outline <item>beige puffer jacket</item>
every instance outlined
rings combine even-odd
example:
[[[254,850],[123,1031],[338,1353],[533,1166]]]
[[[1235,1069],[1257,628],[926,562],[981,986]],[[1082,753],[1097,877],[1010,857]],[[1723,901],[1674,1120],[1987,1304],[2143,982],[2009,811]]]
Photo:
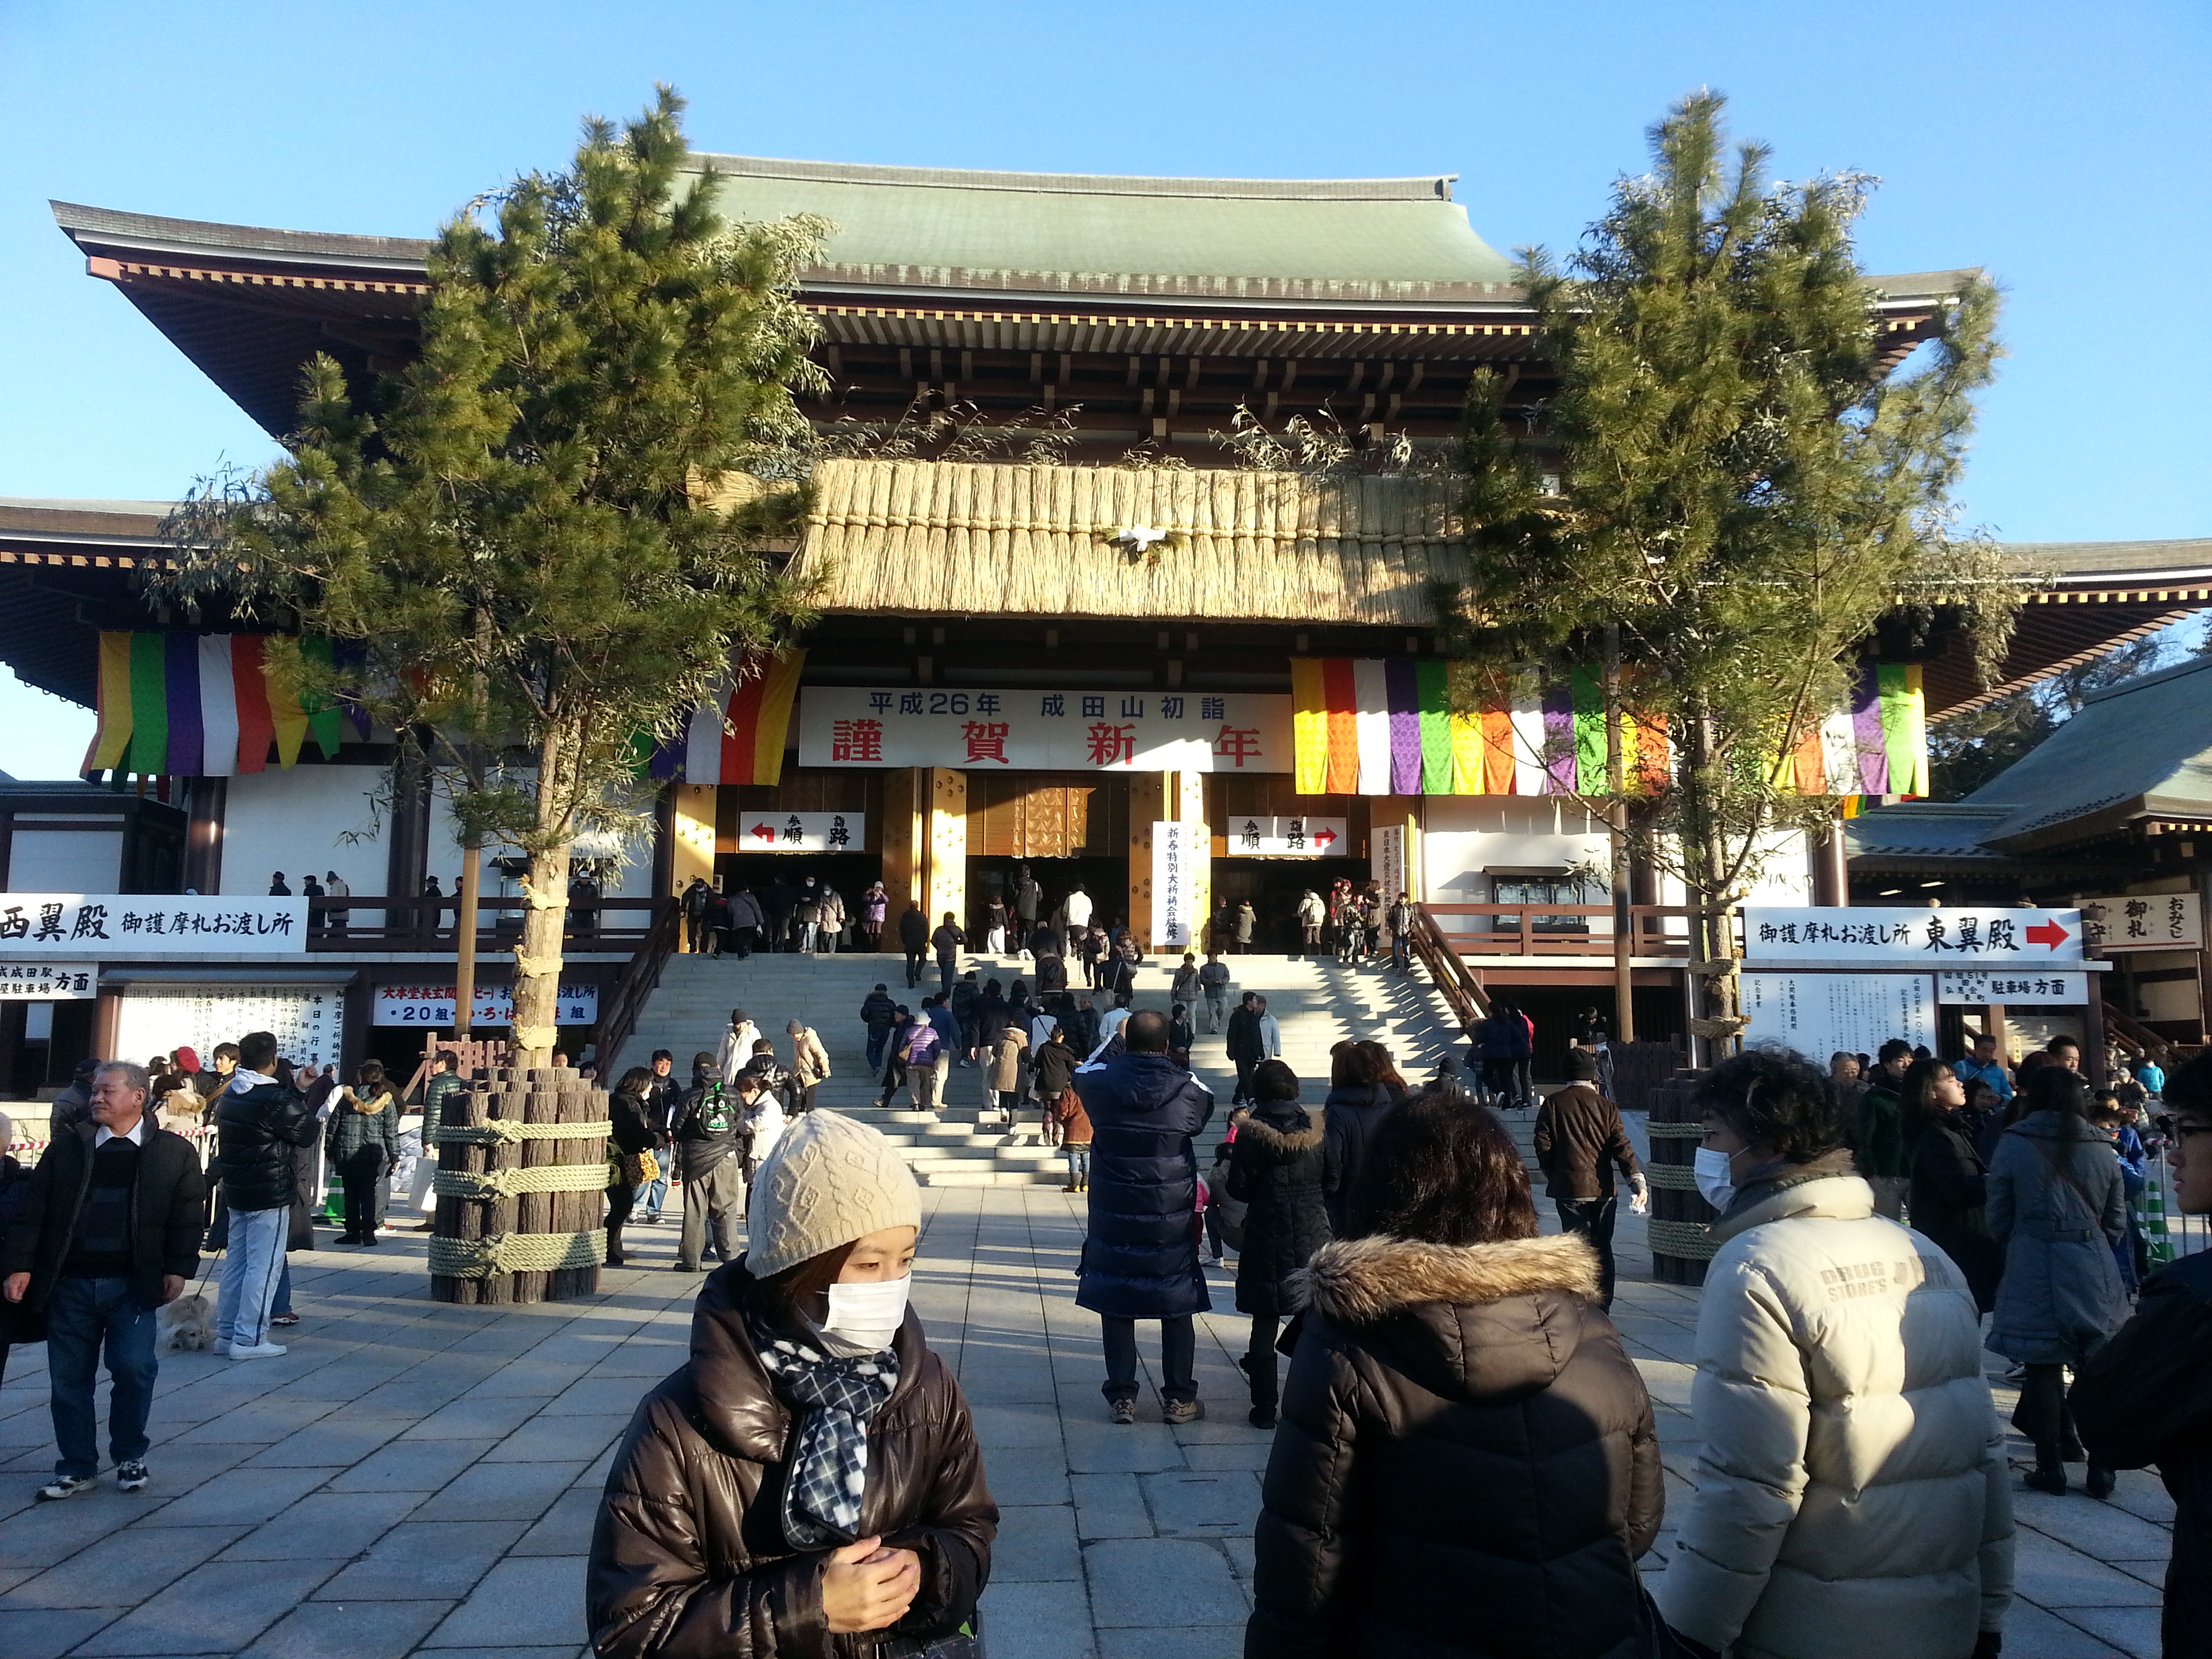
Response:
[[[2012,1595],[2013,1527],[2004,1437],[1982,1370],[1978,1310],[1962,1276],[1940,1249],[1874,1212],[1871,1188],[1849,1171],[1846,1152],[1749,1187],[1712,1229],[1723,1243],[1708,1269],[1698,1320],[1693,1413],[1704,1443],[1674,1553],[1656,1595],[1669,1623],[1692,1638],[1746,1659],[1958,1659],[1974,1647],[1978,1629],[2000,1630]]]

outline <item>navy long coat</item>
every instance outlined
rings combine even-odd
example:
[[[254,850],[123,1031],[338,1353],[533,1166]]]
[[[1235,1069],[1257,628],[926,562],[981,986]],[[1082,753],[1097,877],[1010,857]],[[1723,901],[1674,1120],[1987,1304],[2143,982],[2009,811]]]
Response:
[[[1083,1254],[1077,1304],[1107,1316],[1140,1319],[1168,1318],[1208,1311],[1212,1307],[1199,1259],[1195,1230],[1197,1166],[1192,1139],[1213,1115],[1213,1097],[1190,1073],[1158,1054],[1124,1054],[1076,1072],[1073,1083],[1093,1127],[1088,1234]]]

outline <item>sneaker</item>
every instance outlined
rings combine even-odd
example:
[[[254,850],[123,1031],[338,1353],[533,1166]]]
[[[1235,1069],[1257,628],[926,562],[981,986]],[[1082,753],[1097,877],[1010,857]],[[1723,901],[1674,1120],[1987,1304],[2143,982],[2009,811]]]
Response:
[[[94,1488],[97,1483],[93,1477],[73,1477],[58,1476],[46,1485],[39,1488],[35,1495],[38,1501],[55,1501],[70,1498]]]
[[[1136,1419],[1136,1401],[1130,1398],[1120,1398],[1111,1401],[1109,1407],[1111,1420],[1116,1424],[1133,1424]]]
[[[1198,1400],[1185,1401],[1164,1401],[1162,1407],[1162,1421],[1173,1425],[1188,1425],[1205,1417],[1204,1401]]]
[[[274,1327],[289,1327],[297,1325],[300,1322],[300,1316],[295,1311],[271,1315],[270,1324]]]
[[[125,1492],[135,1492],[142,1490],[149,1483],[150,1474],[147,1466],[143,1461],[131,1460],[118,1464],[115,1471],[118,1490]]]
[[[234,1360],[280,1357],[289,1352],[285,1346],[264,1340],[250,1346],[233,1344],[228,1352],[228,1358]]]

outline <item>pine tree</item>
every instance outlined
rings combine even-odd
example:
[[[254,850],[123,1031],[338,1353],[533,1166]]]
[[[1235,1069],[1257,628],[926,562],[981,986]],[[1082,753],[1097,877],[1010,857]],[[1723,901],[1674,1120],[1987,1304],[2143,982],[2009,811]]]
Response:
[[[817,220],[729,227],[716,215],[712,173],[685,178],[681,99],[663,87],[653,108],[621,127],[590,119],[569,169],[527,176],[467,207],[443,228],[432,252],[420,359],[400,374],[358,388],[325,356],[307,370],[301,422],[283,459],[241,489],[209,489],[172,526],[182,567],[170,585],[179,599],[218,592],[256,613],[296,617],[300,632],[361,643],[370,661],[358,695],[402,736],[403,760],[438,772],[452,791],[465,845],[503,842],[527,856],[525,921],[515,958],[514,1045],[522,1063],[542,1064],[553,1044],[572,843],[585,830],[635,827],[638,745],[711,688],[737,653],[772,650],[804,617],[804,599],[761,556],[763,537],[793,523],[802,492],[761,484],[807,436],[790,388],[813,384],[812,325],[793,299],[797,276],[828,228]]]
[[[1463,651],[1491,665],[1593,663],[1608,629],[1616,629],[1634,705],[1667,720],[1678,755],[1674,778],[1645,820],[1653,848],[1684,878],[1694,915],[1694,955],[1717,964],[1732,952],[1726,914],[1753,878],[1773,830],[1805,810],[1777,786],[1780,762],[1844,695],[1848,675],[1876,621],[1905,602],[1969,621],[1985,655],[2002,650],[2016,594],[1986,548],[1950,538],[1947,493],[1960,467],[1976,392],[1993,377],[1996,295],[1985,282],[1968,278],[1943,307],[1925,367],[1907,376],[1882,375],[1877,295],[1855,264],[1850,236],[1871,181],[1849,173],[1777,185],[1759,145],[1724,159],[1721,97],[1700,92],[1650,131],[1653,173],[1616,183],[1610,208],[1564,269],[1537,249],[1523,253],[1522,277],[1559,379],[1540,406],[1509,409],[1504,378],[1477,377],[1462,441],[1473,580],[1462,610]],[[1729,1028],[1733,988],[1717,978],[1705,1035]]]

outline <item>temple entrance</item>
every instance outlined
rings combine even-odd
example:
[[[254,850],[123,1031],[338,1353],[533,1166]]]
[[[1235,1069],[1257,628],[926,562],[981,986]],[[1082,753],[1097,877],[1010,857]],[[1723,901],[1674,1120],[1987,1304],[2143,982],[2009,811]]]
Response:
[[[1111,928],[1126,923],[1129,908],[1129,778],[1108,775],[1043,773],[990,774],[967,770],[966,921],[972,945],[981,949],[992,898],[1002,898],[1012,912],[1017,867],[1025,862],[1042,890],[1040,919],[1050,919],[1079,882],[1091,898],[1093,919]],[[1019,940],[1009,939],[1009,950],[1019,950]]]
[[[1249,899],[1255,912],[1253,951],[1288,954],[1298,950],[1302,939],[1295,915],[1303,893],[1310,889],[1326,898],[1329,888],[1338,878],[1349,879],[1357,888],[1370,879],[1369,860],[1346,857],[1302,859],[1272,857],[1268,858],[1216,858],[1212,862],[1212,896],[1215,915]]]
[[[720,853],[715,860],[715,873],[726,894],[748,888],[760,904],[774,933],[777,916],[787,919],[781,939],[763,942],[767,948],[783,949],[791,937],[787,920],[808,876],[835,889],[845,903],[850,944],[838,948],[865,949],[858,933],[863,895],[882,875],[882,857],[878,852],[839,854],[813,853],[784,854],[759,853]],[[896,908],[885,919],[885,932],[892,936],[884,948],[896,950]]]

